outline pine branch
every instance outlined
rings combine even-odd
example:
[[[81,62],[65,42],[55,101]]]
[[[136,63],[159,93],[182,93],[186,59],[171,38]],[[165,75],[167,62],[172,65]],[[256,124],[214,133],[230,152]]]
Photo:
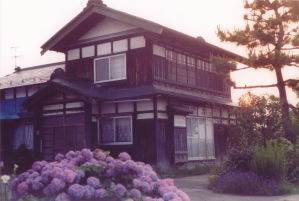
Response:
[[[242,89],[257,88],[263,88],[276,87],[279,85],[277,84],[273,84],[271,85],[264,85],[250,86],[246,86],[245,84],[245,87],[235,87],[234,85],[234,89]]]
[[[290,50],[299,49],[299,47],[295,47],[297,48],[281,48],[281,50]]]
[[[289,104],[289,108],[291,108],[296,116],[297,118],[298,120],[299,118],[299,108],[296,107],[291,104]]]

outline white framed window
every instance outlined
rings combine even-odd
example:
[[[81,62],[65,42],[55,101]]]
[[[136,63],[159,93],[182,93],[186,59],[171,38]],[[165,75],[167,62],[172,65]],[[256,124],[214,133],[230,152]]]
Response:
[[[120,55],[116,55],[105,57],[99,58],[94,60],[94,83],[98,83],[110,81],[121,80],[126,79],[126,54],[118,54]]]
[[[189,160],[210,159],[215,159],[214,138],[213,121],[214,120],[207,118],[186,117],[187,129],[187,140],[188,158]]]
[[[99,144],[111,145],[128,144],[133,144],[132,129],[132,117],[130,116],[122,116],[120,117],[110,117],[103,119],[99,119],[98,122],[98,140]]]

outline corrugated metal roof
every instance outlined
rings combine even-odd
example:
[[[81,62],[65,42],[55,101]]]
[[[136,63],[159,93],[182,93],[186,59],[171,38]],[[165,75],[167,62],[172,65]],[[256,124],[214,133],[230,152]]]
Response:
[[[15,87],[24,86],[43,83],[47,82],[50,78],[51,75],[56,68],[60,68],[65,69],[65,62],[58,62],[60,63],[56,63],[50,64],[37,66],[21,69],[21,70],[5,76],[1,78],[0,79],[0,89],[12,88]]]

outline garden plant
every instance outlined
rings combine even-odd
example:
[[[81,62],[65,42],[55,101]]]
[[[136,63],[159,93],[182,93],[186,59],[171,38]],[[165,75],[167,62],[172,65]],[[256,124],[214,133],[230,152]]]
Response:
[[[38,161],[33,164],[32,169],[19,175],[19,177],[13,180],[11,188],[14,191],[10,201],[33,201],[37,200],[46,201],[96,200],[100,200],[145,201],[158,201],[162,200],[183,201],[190,201],[189,197],[183,192],[175,187],[172,179],[166,179],[162,180],[158,179],[157,175],[150,165],[133,161],[129,155],[124,152],[119,154],[119,159],[115,159],[109,156],[109,152],[104,152],[103,150],[97,149],[92,152],[88,148],[81,151],[69,151],[66,155],[58,154],[55,158],[55,162]]]

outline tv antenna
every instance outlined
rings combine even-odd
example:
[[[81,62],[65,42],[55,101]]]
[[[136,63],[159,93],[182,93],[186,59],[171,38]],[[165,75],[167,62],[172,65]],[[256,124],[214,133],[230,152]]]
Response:
[[[15,55],[11,57],[15,59],[15,71],[17,68],[16,60],[18,57],[22,57],[24,55],[17,55],[16,52],[17,48],[20,48],[18,47],[11,47],[11,49],[14,49],[15,53]]]

